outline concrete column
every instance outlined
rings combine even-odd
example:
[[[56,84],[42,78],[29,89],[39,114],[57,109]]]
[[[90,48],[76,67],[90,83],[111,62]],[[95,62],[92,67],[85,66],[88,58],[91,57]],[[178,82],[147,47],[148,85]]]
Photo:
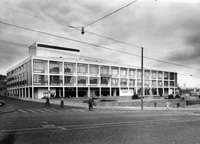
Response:
[[[91,97],[90,92],[90,87],[88,87],[88,97],[90,98]]]
[[[78,98],[78,87],[76,87],[76,98]]]
[[[27,99],[27,88],[25,88],[25,95],[24,95]]]
[[[34,99],[35,98],[34,93],[34,87],[32,87],[32,99]]]
[[[61,97],[61,89],[59,87],[59,97]]]
[[[30,87],[28,87],[28,98],[30,98]]]
[[[101,93],[101,86],[99,89],[99,96],[100,98],[102,94]]]
[[[63,87],[63,97],[65,97],[65,87]]]

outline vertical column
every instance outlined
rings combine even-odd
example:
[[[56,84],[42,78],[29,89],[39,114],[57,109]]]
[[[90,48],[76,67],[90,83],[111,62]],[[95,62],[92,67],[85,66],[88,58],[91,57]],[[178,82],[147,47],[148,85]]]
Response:
[[[28,87],[28,98],[30,98],[30,87]]]
[[[100,98],[102,93],[101,92],[101,86],[99,89],[99,96]]]
[[[48,91],[50,91],[50,78],[49,65],[50,61],[48,59],[47,64],[47,70],[48,82]]]
[[[25,86],[25,95],[24,95],[26,99],[27,97],[27,88]]]
[[[33,100],[35,96],[34,93],[34,87],[32,85],[32,98]]]
[[[76,98],[78,98],[78,87],[76,87]]]
[[[87,94],[89,98],[91,97],[90,94],[90,87],[88,85],[88,94]]]
[[[63,85],[63,97],[65,97],[65,87]]]

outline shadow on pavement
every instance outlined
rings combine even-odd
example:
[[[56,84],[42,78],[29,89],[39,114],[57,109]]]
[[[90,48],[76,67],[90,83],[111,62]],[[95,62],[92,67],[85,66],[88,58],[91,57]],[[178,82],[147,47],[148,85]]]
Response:
[[[0,140],[0,144],[14,144],[15,142],[15,133],[11,133],[6,135],[1,139]]]

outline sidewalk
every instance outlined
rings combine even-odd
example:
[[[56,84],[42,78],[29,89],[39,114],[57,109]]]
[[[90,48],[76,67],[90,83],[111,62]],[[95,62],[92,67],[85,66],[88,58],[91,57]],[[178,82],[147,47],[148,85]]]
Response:
[[[94,106],[94,108],[99,109],[115,110],[119,110],[136,111],[160,111],[177,112],[196,112],[200,114],[200,108],[184,108],[178,107],[180,108],[176,108],[168,107],[170,108],[162,107],[143,107],[143,110],[141,110],[141,107],[122,106],[121,106]],[[67,106],[72,106],[77,107],[88,108],[88,104],[86,103],[75,101],[70,101],[70,99],[64,99],[64,104]],[[45,103],[46,100],[44,99],[32,99],[24,98],[13,96],[9,96],[9,97],[18,99],[30,101],[42,103]],[[8,107],[10,106],[8,105],[4,107],[0,107],[0,113],[3,112],[15,111],[16,110],[12,107]],[[60,99],[50,99],[51,104],[60,105]]]

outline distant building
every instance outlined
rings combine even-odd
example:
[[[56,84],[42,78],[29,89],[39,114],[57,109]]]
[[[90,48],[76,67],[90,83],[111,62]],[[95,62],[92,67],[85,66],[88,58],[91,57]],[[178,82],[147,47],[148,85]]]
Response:
[[[55,94],[56,97],[90,97],[113,96],[131,96],[135,93],[140,94],[141,90],[141,69],[139,68],[122,65],[115,63],[97,59],[98,58],[90,58],[81,56],[80,50],[78,49],[69,48],[39,43],[35,43],[29,47],[29,57],[22,62],[13,67],[7,71],[7,88],[10,94],[14,94],[20,97],[24,97],[34,99],[41,98],[49,91]],[[177,73],[157,70],[144,69],[144,96],[158,96],[167,95],[172,93],[174,94],[177,87]]]

